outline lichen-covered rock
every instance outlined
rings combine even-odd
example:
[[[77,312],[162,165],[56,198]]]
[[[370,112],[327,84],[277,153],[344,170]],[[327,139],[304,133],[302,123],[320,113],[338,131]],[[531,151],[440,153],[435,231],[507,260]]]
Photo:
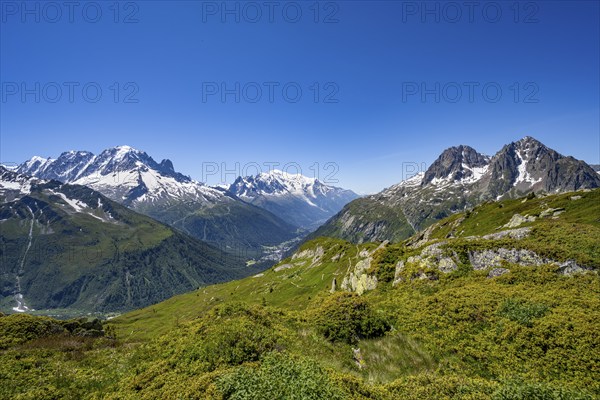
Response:
[[[492,278],[500,276],[506,274],[510,272],[510,270],[505,268],[493,268],[488,274],[487,278]]]
[[[360,251],[359,256],[359,257],[364,258],[369,256],[370,254],[370,252],[368,250],[364,249]]]
[[[445,256],[442,247],[447,243],[443,241],[432,244],[424,248],[419,255],[410,257],[405,261],[410,264],[417,265],[421,268],[426,269],[437,269],[445,273],[452,272],[458,268],[456,261],[451,257]],[[455,253],[452,257],[456,257]]]
[[[421,252],[421,257],[439,257],[441,256],[443,252],[441,248],[439,248],[447,242],[438,242],[430,245],[424,248]]]
[[[470,236],[466,239],[472,240],[476,239],[493,240],[502,239],[507,237],[512,239],[519,240],[527,237],[531,231],[531,227],[522,227],[524,228],[509,229],[479,237],[475,236]]]
[[[307,249],[296,253],[292,256],[292,260],[305,259],[311,259],[311,263],[310,267],[317,265],[321,260],[324,254],[324,250],[322,246],[318,246],[314,249]]]
[[[469,260],[474,270],[481,270],[493,267],[500,267],[504,261],[505,262],[527,266],[535,266],[550,263],[553,261],[544,258],[529,250],[521,249],[510,249],[500,248],[496,250],[489,249],[491,250],[475,251],[469,252]]]
[[[358,261],[352,270],[344,278],[341,284],[341,288],[345,290],[355,292],[360,295],[369,290],[374,290],[377,286],[377,277],[368,275],[367,272],[370,269],[372,258],[368,257]]]
[[[536,216],[529,216],[527,215],[523,216],[517,213],[513,215],[513,216],[509,222],[502,227],[509,228],[515,228],[523,224],[523,223],[532,222],[536,220]]]
[[[292,260],[301,259],[305,259],[314,257],[315,252],[311,249],[307,249],[302,251],[294,253],[292,256]]]
[[[578,265],[575,261],[571,260],[569,260],[559,266],[560,273],[561,273],[566,276],[571,276],[575,274],[586,272],[586,269]]]
[[[352,349],[353,353],[353,357],[354,361],[359,369],[363,369],[365,366],[365,364],[363,356],[362,356],[360,348],[354,349],[355,348]]]
[[[545,218],[551,216],[557,216],[563,212],[564,212],[565,209],[563,208],[548,208],[540,213],[540,218]]]
[[[449,257],[444,257],[439,260],[438,267],[439,270],[444,273],[449,273],[458,269],[457,265],[453,259]]]
[[[345,277],[341,285],[344,290],[351,291],[361,295],[365,292],[370,290],[374,290],[377,286],[378,281],[376,277],[364,274],[357,275],[351,272],[350,274]]]
[[[401,273],[403,270],[405,266],[405,262],[401,260],[397,262],[395,269],[395,273],[394,280],[392,284],[394,286],[403,280],[402,276],[401,278]]]

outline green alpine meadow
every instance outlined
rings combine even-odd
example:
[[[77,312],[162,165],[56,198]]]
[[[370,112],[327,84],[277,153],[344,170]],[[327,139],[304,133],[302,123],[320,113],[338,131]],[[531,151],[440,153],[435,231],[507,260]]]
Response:
[[[598,327],[600,316],[600,189],[528,197],[485,203],[442,220],[404,241],[356,244],[340,239],[321,237],[306,242],[271,269],[242,279],[208,286],[108,320],[85,318],[61,320],[18,313],[0,316],[0,397],[16,399],[501,399],[594,399],[600,397],[600,361]]]

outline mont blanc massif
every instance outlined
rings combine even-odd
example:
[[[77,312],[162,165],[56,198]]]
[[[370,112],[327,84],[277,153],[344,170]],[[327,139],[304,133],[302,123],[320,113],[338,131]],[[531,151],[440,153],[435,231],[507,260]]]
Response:
[[[95,153],[68,150],[56,158],[33,157],[17,166],[0,166],[0,374],[14,383],[0,389],[0,398],[219,399],[591,399],[600,397],[600,277],[600,173],[586,162],[563,155],[531,137],[524,137],[489,156],[463,144],[446,149],[427,169],[376,194],[363,196],[309,177],[272,170],[252,176],[241,176],[228,186],[209,186],[178,172],[170,160],[157,161],[144,152],[124,145]]]

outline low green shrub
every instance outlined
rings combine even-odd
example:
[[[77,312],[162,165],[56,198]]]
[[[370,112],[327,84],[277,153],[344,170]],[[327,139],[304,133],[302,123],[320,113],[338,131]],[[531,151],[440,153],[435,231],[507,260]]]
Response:
[[[254,366],[244,366],[237,369],[233,372],[225,375],[217,381],[217,387],[222,391],[224,399],[239,400],[261,400],[282,399],[295,400],[328,399],[333,400],[345,398],[341,390],[334,385],[326,372],[315,362],[309,359],[284,353],[271,353],[264,358],[260,365]]]
[[[511,298],[506,300],[501,306],[498,312],[499,315],[509,319],[527,327],[532,327],[534,319],[542,317],[547,313],[549,308],[546,305],[542,304],[528,302]]]
[[[60,322],[48,317],[38,317],[25,314],[14,314],[0,318],[0,350],[8,348],[31,340],[50,335],[63,333],[65,330]]]
[[[316,326],[317,330],[329,340],[333,342],[344,342],[350,344],[356,343],[359,339],[366,338],[373,338],[382,336],[391,326],[382,315],[374,311],[368,302],[365,298],[352,293],[342,292],[337,292],[326,298],[324,302],[316,309],[313,312],[312,317]]]
[[[492,400],[593,400],[592,395],[566,388],[550,386],[546,384],[535,384],[519,382],[512,382],[504,385],[493,394]]]

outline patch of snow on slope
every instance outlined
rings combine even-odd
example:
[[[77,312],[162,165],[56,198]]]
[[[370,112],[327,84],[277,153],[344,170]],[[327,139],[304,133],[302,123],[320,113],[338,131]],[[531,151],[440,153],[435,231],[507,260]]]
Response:
[[[482,176],[487,172],[489,165],[489,164],[482,167],[474,167],[472,168],[466,165],[467,164],[462,164],[463,169],[470,171],[472,172],[471,176],[466,177],[461,180],[461,182],[466,183],[473,183],[481,179]]]
[[[19,195],[26,195],[30,194],[31,190],[31,182],[26,179],[22,179],[15,181],[10,181],[0,180],[0,191],[4,190],[19,191]]]
[[[51,191],[53,194],[58,196],[77,212],[82,212],[87,206],[83,203],[75,199],[71,199],[69,198],[64,194],[60,192]]]
[[[420,172],[415,175],[405,180],[404,180],[397,185],[402,186],[406,186],[404,187],[412,186],[416,186],[420,185],[425,174],[424,172]]]
[[[526,160],[528,156],[526,151],[524,157],[521,153],[521,151],[517,151],[516,154],[519,160],[518,171],[518,175],[515,181],[514,185],[517,185],[521,183],[525,183],[531,185],[541,182],[542,178],[540,178],[537,180],[533,179],[527,170],[527,164]]]

